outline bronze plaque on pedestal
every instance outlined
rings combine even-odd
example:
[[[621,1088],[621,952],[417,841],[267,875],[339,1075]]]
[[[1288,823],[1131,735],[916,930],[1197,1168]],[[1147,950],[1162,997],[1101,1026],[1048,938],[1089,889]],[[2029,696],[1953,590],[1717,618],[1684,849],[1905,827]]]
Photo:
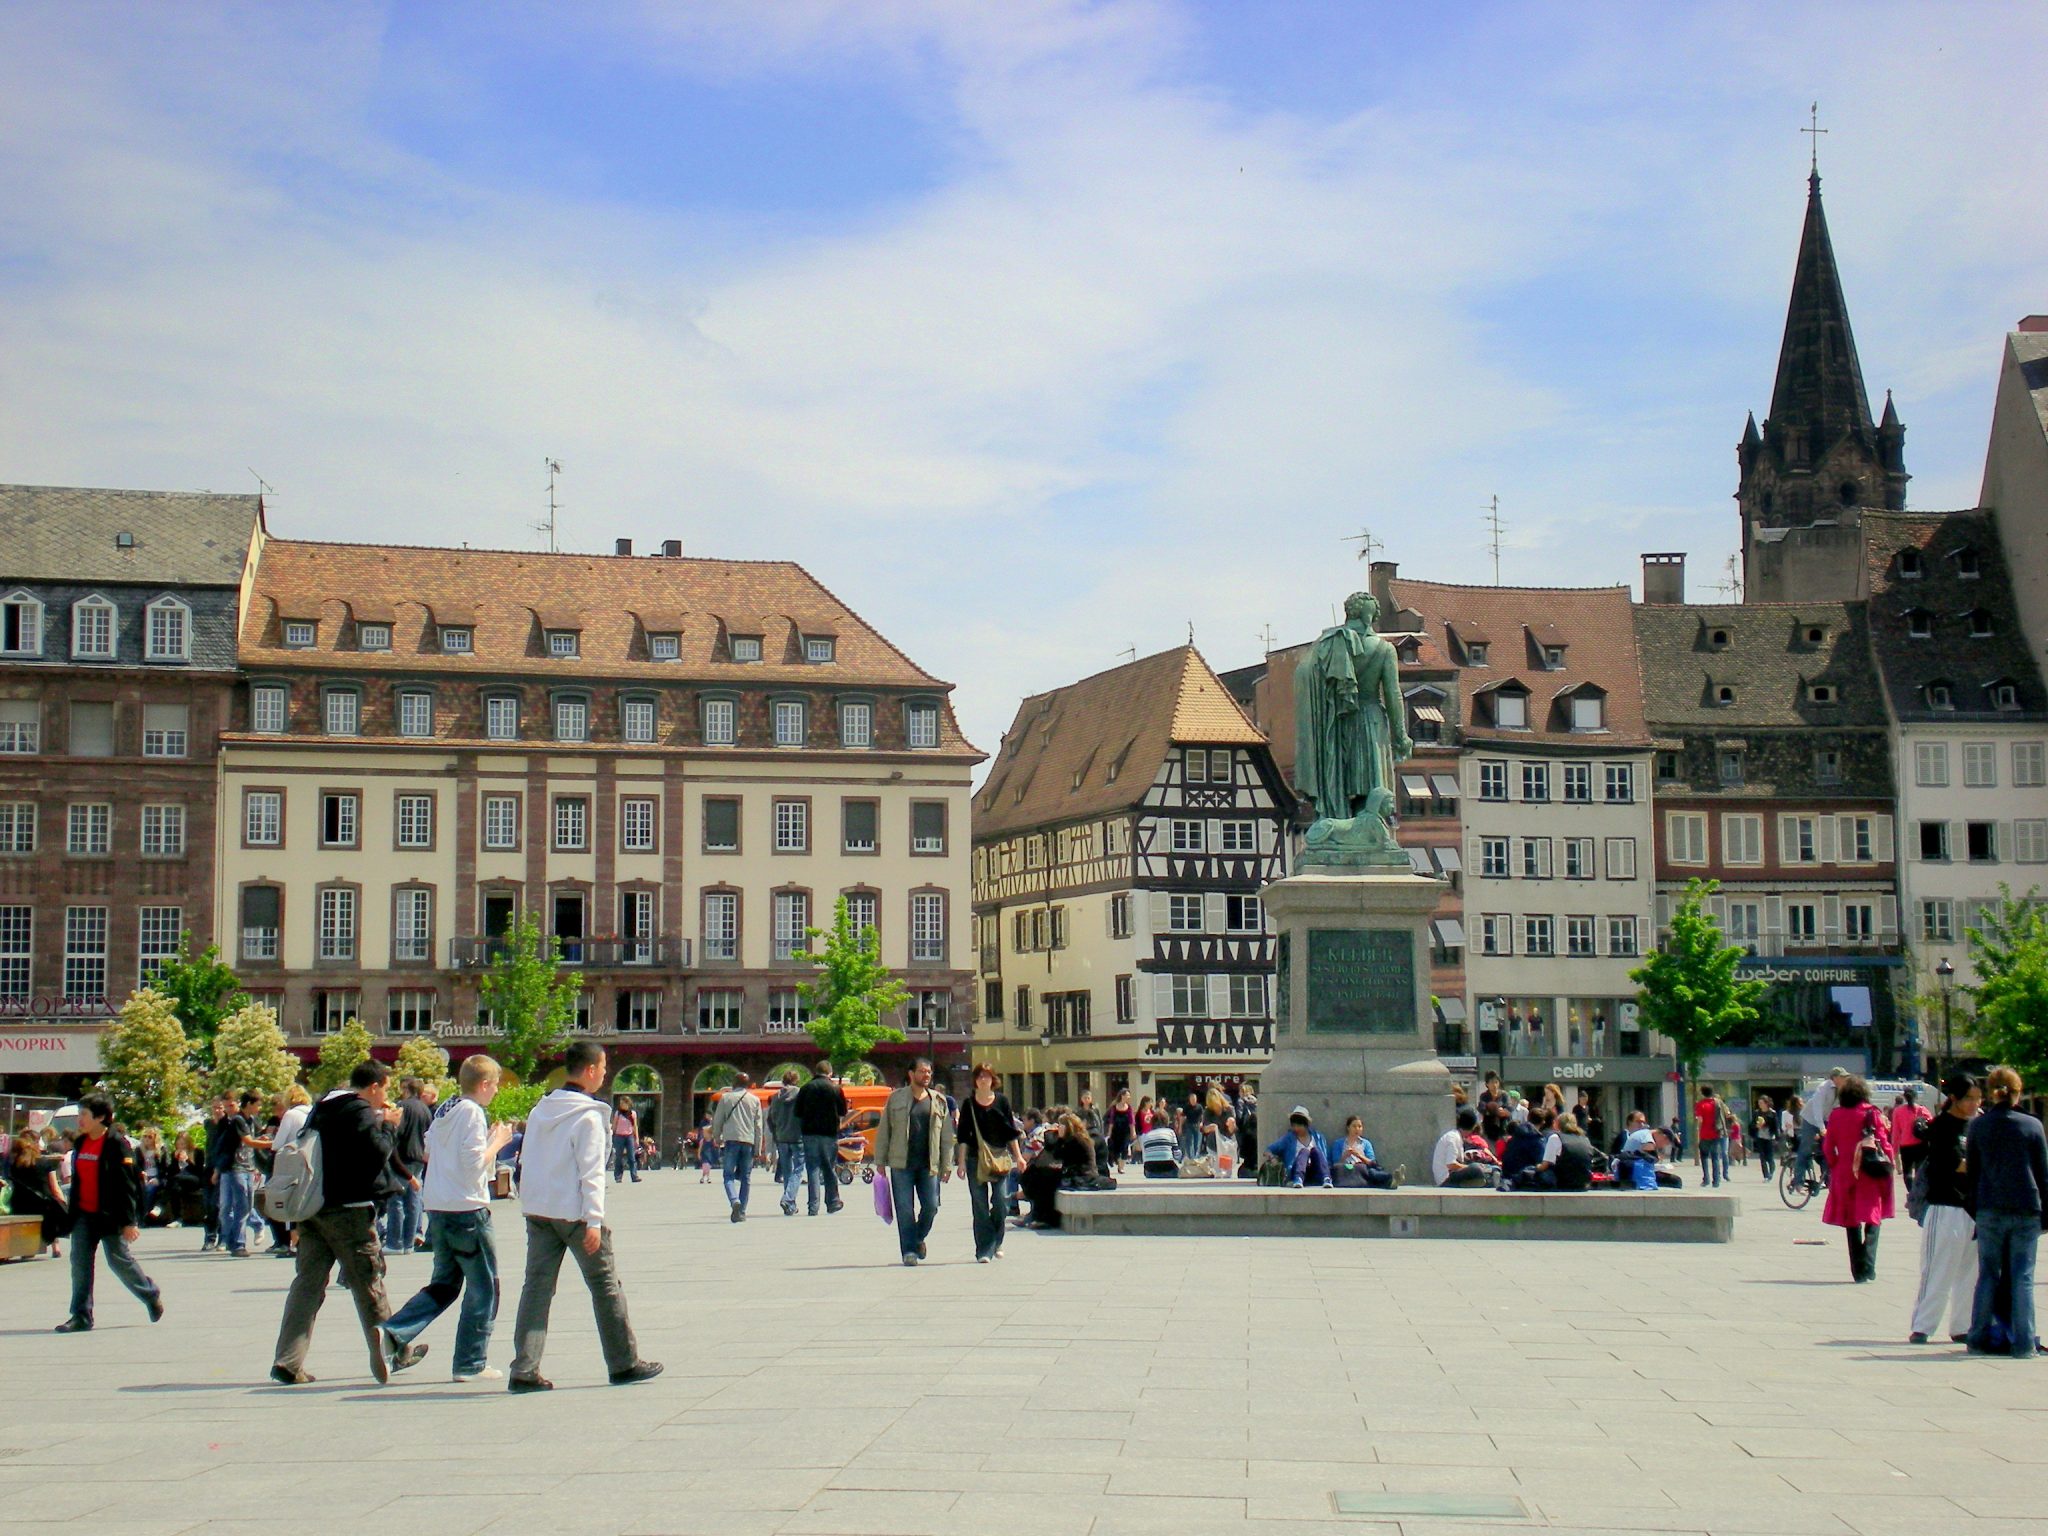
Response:
[[[1413,961],[1414,937],[1408,929],[1346,929],[1311,929],[1308,934],[1306,1032],[1320,1034],[1413,1035],[1418,1029]]]

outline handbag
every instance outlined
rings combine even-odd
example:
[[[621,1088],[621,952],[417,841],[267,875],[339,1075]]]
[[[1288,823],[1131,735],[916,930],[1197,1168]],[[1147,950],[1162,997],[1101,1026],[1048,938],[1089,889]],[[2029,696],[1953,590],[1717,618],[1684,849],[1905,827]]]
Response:
[[[1888,1179],[1894,1175],[1894,1163],[1879,1138],[1874,1112],[1866,1117],[1866,1126],[1863,1142],[1859,1149],[1858,1170],[1865,1177],[1876,1179]]]
[[[979,1182],[990,1183],[1007,1178],[1014,1170],[1014,1161],[1007,1151],[994,1151],[988,1143],[977,1136],[976,1177]]]

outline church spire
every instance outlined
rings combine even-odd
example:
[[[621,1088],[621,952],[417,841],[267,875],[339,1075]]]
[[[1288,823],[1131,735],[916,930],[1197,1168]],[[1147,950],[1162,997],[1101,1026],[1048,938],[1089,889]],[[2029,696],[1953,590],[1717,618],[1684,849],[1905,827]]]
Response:
[[[1840,277],[1827,226],[1817,170],[1809,175],[1809,196],[1767,426],[1769,433],[1784,443],[1803,435],[1809,456],[1817,460],[1846,434],[1868,438],[1874,428]]]

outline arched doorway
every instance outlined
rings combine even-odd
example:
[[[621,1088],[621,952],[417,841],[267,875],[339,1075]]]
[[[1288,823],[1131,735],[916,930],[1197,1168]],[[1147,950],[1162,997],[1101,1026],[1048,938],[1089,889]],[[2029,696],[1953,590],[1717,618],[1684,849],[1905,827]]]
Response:
[[[881,1083],[883,1079],[880,1070],[873,1063],[863,1060],[852,1064],[845,1069],[842,1075],[842,1081],[848,1086],[873,1086]]]
[[[615,1099],[622,1097],[631,1098],[638,1117],[642,1136],[653,1138],[658,1146],[663,1144],[661,1114],[663,1085],[660,1073],[648,1064],[635,1063],[621,1067],[613,1076],[611,1090]]]
[[[781,1083],[786,1072],[795,1072],[795,1082],[800,1086],[811,1078],[813,1072],[801,1063],[792,1060],[779,1063],[768,1070],[761,1080],[764,1084],[777,1085]]]
[[[739,1070],[729,1063],[709,1063],[698,1070],[692,1079],[689,1102],[690,1130],[696,1130],[709,1117],[711,1096],[725,1090],[735,1079]]]

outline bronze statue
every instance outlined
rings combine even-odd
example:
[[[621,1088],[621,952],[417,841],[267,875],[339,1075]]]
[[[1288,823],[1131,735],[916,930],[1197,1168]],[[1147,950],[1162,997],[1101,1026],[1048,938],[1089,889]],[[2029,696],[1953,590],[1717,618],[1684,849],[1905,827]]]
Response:
[[[1375,631],[1379,605],[1369,593],[1359,592],[1345,601],[1346,623],[1323,632],[1295,673],[1297,747],[1296,788],[1314,803],[1316,818],[1307,835],[1302,866],[1352,867],[1409,864],[1387,825],[1393,802],[1394,764],[1411,756],[1395,648]]]

